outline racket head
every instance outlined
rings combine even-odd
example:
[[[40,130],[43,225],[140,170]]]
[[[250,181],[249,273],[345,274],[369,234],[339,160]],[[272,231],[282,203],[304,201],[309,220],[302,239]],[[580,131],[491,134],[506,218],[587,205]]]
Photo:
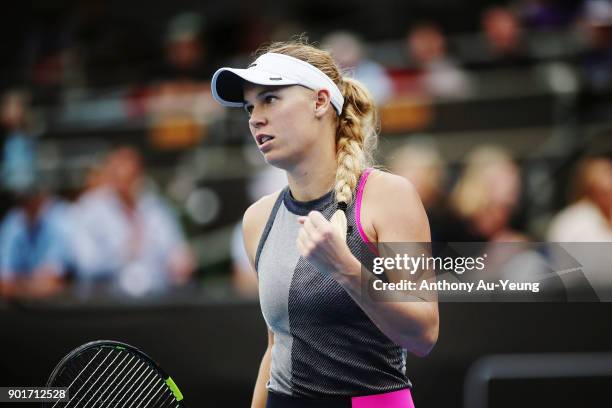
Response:
[[[148,408],[186,408],[182,394],[172,379],[154,360],[137,348],[122,342],[107,340],[97,340],[80,346],[69,353],[56,365],[47,382],[47,387],[65,387],[69,389],[70,401],[53,403],[47,402],[43,403],[43,408],[74,408],[97,407]]]

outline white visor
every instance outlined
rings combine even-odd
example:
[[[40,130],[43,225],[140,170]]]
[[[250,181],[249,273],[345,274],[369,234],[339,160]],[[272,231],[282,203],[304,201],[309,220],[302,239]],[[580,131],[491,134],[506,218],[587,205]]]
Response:
[[[212,93],[215,100],[223,106],[234,107],[240,107],[244,106],[243,86],[245,81],[258,85],[286,86],[291,85],[301,85],[312,90],[325,89],[329,91],[332,104],[337,113],[341,114],[344,101],[342,94],[334,82],[324,73],[309,63],[290,56],[274,53],[267,53],[260,56],[247,69],[240,69],[224,67],[217,70],[212,77]]]

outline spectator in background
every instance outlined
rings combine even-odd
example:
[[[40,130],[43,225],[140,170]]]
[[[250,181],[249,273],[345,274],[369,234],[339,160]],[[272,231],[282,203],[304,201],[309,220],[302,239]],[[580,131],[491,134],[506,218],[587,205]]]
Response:
[[[24,92],[13,90],[3,95],[0,110],[0,122],[2,126],[4,143],[2,157],[2,184],[5,189],[14,193],[19,193],[30,187],[35,181],[36,164],[35,159],[35,143],[33,138],[26,129],[26,119],[28,112],[27,103],[27,96]]]
[[[551,245],[551,257],[556,263],[567,267],[567,253],[571,254],[573,266],[578,272],[559,274],[568,291],[568,301],[612,301],[612,275],[609,268],[612,263],[612,254],[609,250],[609,242],[612,242],[612,160],[608,157],[589,157],[581,160],[577,165],[572,187],[574,202],[557,214],[551,222],[547,237],[550,242],[560,242],[564,245]]]
[[[5,297],[31,297],[38,298],[52,295],[64,288],[66,275],[71,265],[71,257],[69,248],[70,216],[67,205],[57,200],[38,186],[31,185],[28,191],[21,193],[18,206],[10,211],[3,221],[0,230],[0,292]]]
[[[151,127],[150,134],[152,144],[160,149],[178,149],[190,147],[200,142],[207,135],[207,123],[222,111],[218,105],[213,103],[209,83],[212,68],[209,63],[203,38],[203,17],[196,13],[187,12],[178,14],[170,19],[164,41],[165,58],[162,66],[155,72],[150,97],[147,104]]]
[[[343,73],[356,79],[364,84],[371,93],[375,101],[379,106],[385,103],[392,95],[393,89],[393,85],[390,78],[386,72],[384,67],[374,61],[367,58],[365,52],[363,44],[359,38],[353,33],[341,31],[337,31],[329,34],[322,40],[322,48],[329,51]]]
[[[584,86],[591,96],[595,96],[601,94],[610,94],[612,91],[612,3],[604,0],[593,0],[585,2],[583,13],[583,20],[581,26],[587,39],[586,50],[580,57],[580,70]]]
[[[163,46],[164,46],[165,56],[164,63],[157,74],[157,79],[175,81],[198,81],[210,79],[212,73],[211,68],[207,66],[206,49],[203,40],[203,17],[199,14],[191,12],[186,12],[175,15],[171,18],[168,24]]]
[[[29,134],[27,122],[28,113],[28,97],[26,93],[18,91],[9,91],[3,97],[0,109],[0,117],[5,140],[2,159],[2,182],[4,189],[11,194],[17,204],[4,218],[0,227],[0,291],[2,295],[10,297],[45,297],[56,293],[63,288],[66,274],[70,266],[71,259],[67,242],[70,228],[70,220],[66,205],[57,200],[43,188],[37,168],[35,139]]]
[[[172,286],[186,284],[190,279],[194,269],[194,258],[171,211],[155,193],[145,187],[142,158],[134,148],[120,147],[112,152],[107,161],[104,182],[98,187],[84,194],[74,206],[76,229],[73,241],[78,277],[85,282],[96,281],[109,281],[112,287],[134,296],[139,296],[163,292]]]
[[[445,202],[444,195],[445,173],[445,163],[436,146],[431,142],[424,140],[420,140],[416,142],[410,142],[396,150],[389,161],[389,168],[392,173],[402,176],[411,181],[419,195],[429,218],[432,241],[439,241],[445,235],[442,230],[444,226],[441,221],[442,212],[445,212],[444,206]]]
[[[515,242],[526,241],[527,237],[523,234],[513,230],[511,223],[511,217],[519,201],[521,189],[521,182],[519,169],[507,151],[495,146],[480,146],[469,154],[466,165],[459,180],[452,191],[450,199],[452,213],[457,219],[446,227],[450,234],[445,241],[482,241]]]
[[[431,23],[422,23],[412,28],[407,36],[406,44],[411,60],[421,72],[421,87],[424,92],[438,98],[459,98],[466,97],[472,94],[472,86],[468,77],[447,54],[447,46],[445,36],[438,27]]]
[[[486,68],[490,67],[494,68],[515,67],[525,66],[532,62],[528,55],[521,28],[519,19],[511,9],[501,6],[497,6],[488,9],[482,14],[481,23],[485,42],[483,48],[479,50],[479,54],[475,59],[481,62],[474,68]]]
[[[585,158],[578,164],[574,182],[574,202],[554,217],[551,223],[548,234],[548,240],[552,242],[612,242],[612,160],[604,157]]]

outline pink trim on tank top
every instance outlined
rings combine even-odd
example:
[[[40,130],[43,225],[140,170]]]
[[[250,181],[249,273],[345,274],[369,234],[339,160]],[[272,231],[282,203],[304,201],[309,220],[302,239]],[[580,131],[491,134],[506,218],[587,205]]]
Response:
[[[411,395],[410,389],[403,389],[397,391],[381,394],[371,395],[351,398],[351,408],[414,408],[414,404]]]
[[[361,208],[363,192],[366,183],[369,176],[374,169],[372,168],[368,168],[364,170],[360,180],[358,188],[357,193],[355,209],[355,219],[359,234],[362,239],[364,243],[366,243],[371,250],[377,255],[379,254],[377,248],[369,240],[362,227],[360,215],[361,213]]]

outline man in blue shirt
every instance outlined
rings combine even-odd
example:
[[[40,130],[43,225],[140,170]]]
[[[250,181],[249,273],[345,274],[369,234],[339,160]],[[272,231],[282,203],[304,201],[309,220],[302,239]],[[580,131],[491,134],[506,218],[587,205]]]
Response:
[[[53,199],[48,193],[41,191],[32,191],[24,194],[20,205],[9,212],[3,221],[0,230],[0,293],[7,297],[43,297],[51,295],[62,289],[64,285],[64,278],[68,264],[67,231],[69,219],[65,205]]]

